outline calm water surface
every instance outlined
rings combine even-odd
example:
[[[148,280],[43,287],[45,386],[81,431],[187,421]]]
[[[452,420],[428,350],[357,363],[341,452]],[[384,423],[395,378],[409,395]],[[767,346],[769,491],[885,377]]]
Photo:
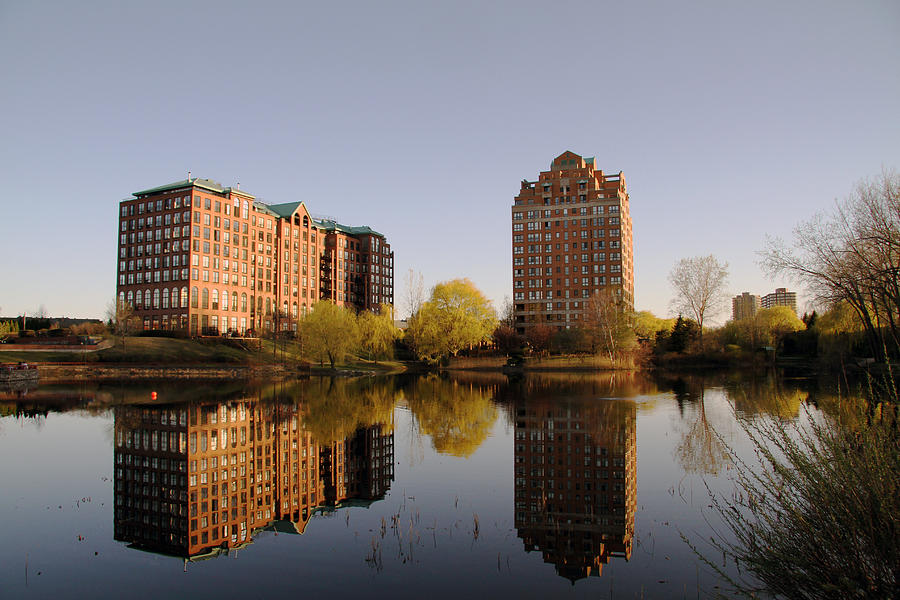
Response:
[[[750,452],[739,421],[770,418],[795,419],[823,398],[809,381],[786,382],[773,376],[747,380],[676,377],[652,380],[640,375],[552,375],[511,380],[501,375],[304,380],[287,384],[254,386],[201,384],[62,387],[42,386],[20,398],[0,395],[0,541],[0,598],[224,597],[298,593],[325,596],[457,597],[469,594],[528,597],[693,598],[715,594],[720,583],[681,540],[683,534],[703,546],[716,522],[707,491],[731,495],[731,467],[719,436],[738,453]]]

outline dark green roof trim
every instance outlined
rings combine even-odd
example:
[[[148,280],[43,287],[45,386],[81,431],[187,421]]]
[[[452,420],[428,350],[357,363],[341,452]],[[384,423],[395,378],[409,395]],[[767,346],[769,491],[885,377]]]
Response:
[[[367,226],[353,227],[340,224],[332,220],[324,219],[313,219],[313,223],[322,230],[339,232],[354,235],[375,235],[384,238],[385,236]]]
[[[217,193],[223,193],[233,191],[252,198],[255,197],[245,192],[228,187],[223,187],[217,182],[208,179],[196,178],[191,178],[152,188],[145,190],[134,192],[132,196],[141,196],[161,193],[181,188],[196,187]]]

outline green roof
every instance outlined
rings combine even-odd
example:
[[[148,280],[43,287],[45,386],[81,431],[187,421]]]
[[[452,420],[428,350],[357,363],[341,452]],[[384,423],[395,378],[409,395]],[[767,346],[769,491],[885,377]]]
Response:
[[[351,235],[365,235],[369,234],[384,237],[384,235],[366,226],[353,227],[340,224],[332,220],[326,219],[313,219],[313,223],[322,230],[329,231],[333,231],[350,234]]]
[[[154,194],[163,192],[192,186],[197,187],[218,193],[223,193],[228,191],[232,191],[232,187],[223,187],[220,183],[208,179],[198,178],[191,178],[152,188],[145,190],[134,192],[133,196],[140,196]],[[233,190],[239,192],[244,195],[252,197],[254,196],[238,190]]]
[[[267,205],[267,208],[279,216],[284,218],[288,218],[292,216],[300,206],[304,204],[302,201],[300,202],[293,202],[271,205]]]

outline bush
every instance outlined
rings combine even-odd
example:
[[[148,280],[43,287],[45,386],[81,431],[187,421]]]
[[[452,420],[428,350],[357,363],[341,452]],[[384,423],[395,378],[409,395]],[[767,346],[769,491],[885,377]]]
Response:
[[[717,555],[716,560],[702,559],[730,582],[737,593],[755,598],[761,590],[772,596],[791,598],[893,598],[900,584],[900,443],[894,406],[883,405],[884,419],[877,410],[825,423],[810,418],[808,427],[780,422],[747,427],[761,464],[751,465],[736,459],[738,492],[733,498],[713,497],[714,506],[735,540],[712,539]],[[729,579],[721,567],[723,556],[735,560],[742,571],[750,571],[755,581]]]

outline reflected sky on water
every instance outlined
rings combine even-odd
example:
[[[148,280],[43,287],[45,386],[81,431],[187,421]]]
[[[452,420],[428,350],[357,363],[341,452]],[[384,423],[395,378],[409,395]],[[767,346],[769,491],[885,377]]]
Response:
[[[162,384],[118,386],[42,386],[25,394],[0,394],[0,514],[4,523],[0,556],[3,597],[119,597],[126,589],[131,597],[301,593],[347,597],[361,594],[448,597],[474,592],[540,597],[693,597],[715,593],[718,582],[682,542],[681,533],[703,544],[715,519],[706,488],[727,495],[733,493],[725,444],[744,454],[750,451],[739,420],[801,418],[805,406],[831,403],[815,382],[762,377],[645,376],[638,374],[553,374],[511,380],[499,374],[348,379],[319,378],[269,385]]]

